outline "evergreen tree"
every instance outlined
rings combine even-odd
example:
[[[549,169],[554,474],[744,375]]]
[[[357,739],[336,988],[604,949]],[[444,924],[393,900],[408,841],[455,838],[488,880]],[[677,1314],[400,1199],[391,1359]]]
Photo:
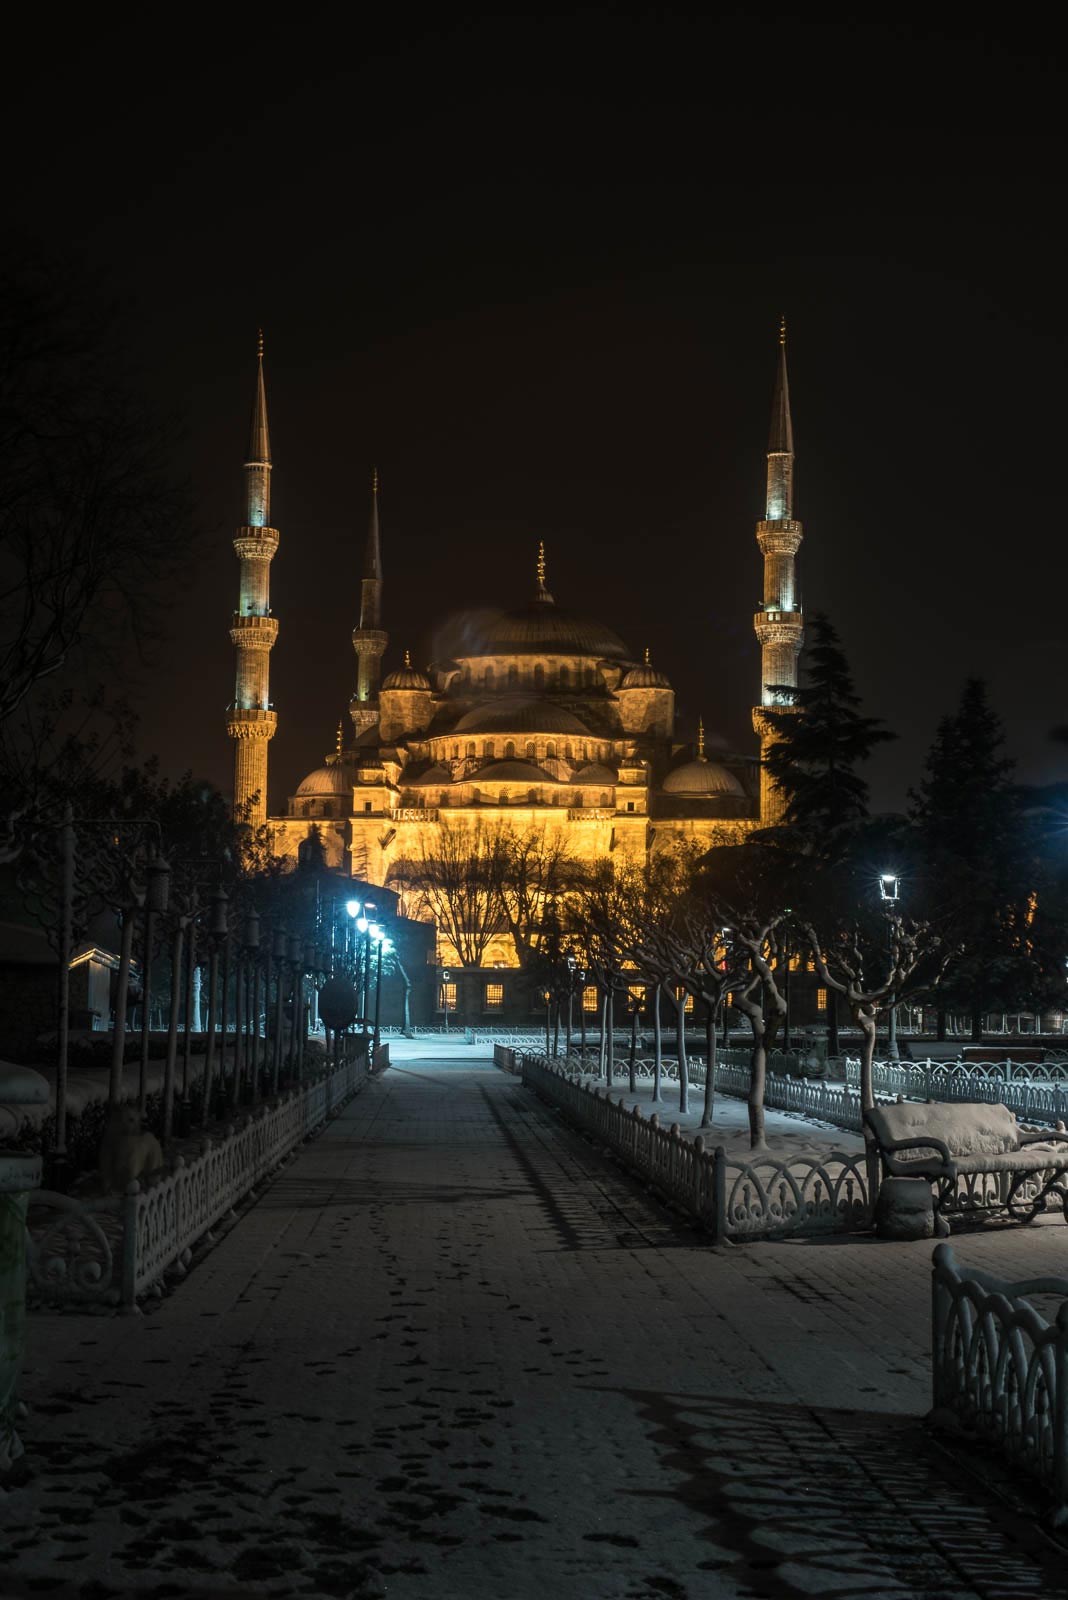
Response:
[[[932,897],[952,924],[959,953],[953,958],[943,982],[943,1004],[958,1005],[971,1011],[973,1038],[980,1038],[984,1011],[1032,1006],[1042,985],[1031,932],[1038,888],[1031,830],[1024,823],[1022,795],[1010,779],[1015,763],[1005,755],[1002,723],[989,702],[986,683],[974,677],[965,684],[957,710],[939,723],[919,788],[911,793],[910,815],[920,837]]]
[[[789,705],[764,710],[776,736],[765,755],[768,769],[786,798],[785,821],[814,848],[825,851],[831,834],[864,820],[868,807],[868,785],[856,770],[878,744],[896,738],[878,719],[862,715],[849,667],[836,632],[825,615],[817,614],[811,620],[812,641],[803,658],[803,681],[799,687],[781,691]]]

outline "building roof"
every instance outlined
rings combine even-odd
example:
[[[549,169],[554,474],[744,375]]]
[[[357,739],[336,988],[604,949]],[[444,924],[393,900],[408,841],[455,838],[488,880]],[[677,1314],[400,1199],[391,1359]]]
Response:
[[[703,758],[699,758],[674,769],[665,777],[662,787],[664,793],[694,798],[745,797],[745,792],[741,783],[726,767]]]
[[[402,780],[404,784],[413,786],[428,785],[438,786],[452,782],[452,774],[449,768],[440,763],[435,763],[424,771],[413,776],[409,776],[409,772],[406,767]]]
[[[462,650],[457,652],[460,656],[497,656],[517,654],[560,654],[627,661],[634,658],[614,631],[594,619],[558,606],[546,595],[540,595],[522,606],[490,619],[481,619]]]
[[[658,688],[671,689],[671,684],[665,674],[655,668],[651,664],[645,663],[630,670],[623,679],[620,685],[621,690],[644,688]]]
[[[332,762],[310,772],[301,782],[296,792],[298,797],[323,796],[350,796],[353,785],[353,780],[348,766],[341,762]]]
[[[536,699],[519,695],[501,695],[477,705],[460,718],[454,729],[455,733],[476,734],[505,733],[525,734],[536,733],[589,736],[590,731],[573,712],[548,698]]]
[[[426,675],[406,662],[406,664],[388,674],[381,684],[381,690],[414,690],[431,691],[431,684]]]

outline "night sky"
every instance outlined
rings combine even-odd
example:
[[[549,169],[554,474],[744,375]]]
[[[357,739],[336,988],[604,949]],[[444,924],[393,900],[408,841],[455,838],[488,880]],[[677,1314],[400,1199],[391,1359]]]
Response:
[[[78,254],[121,302],[125,335],[153,400],[175,412],[175,465],[192,476],[202,538],[154,659],[136,671],[144,751],[230,787],[232,757],[223,717],[234,686],[228,619],[238,591],[234,553],[257,324],[265,327],[278,552],[271,599],[282,628],[270,671],[280,730],[270,750],[272,811],[329,748],[355,682],[352,646],[371,464],[379,466],[390,665],[431,656],[436,624],[452,607],[517,604],[530,594],[540,537],[556,599],[596,614],[668,673],[677,689],[680,737],[692,737],[699,711],[730,748],[755,753],[749,717],[760,674],[751,618],[762,587],[756,540],[779,312],[788,315],[804,607],[832,614],[866,704],[902,735],[871,767],[877,805],[900,805],[936,724],[970,672],[987,675],[1026,780],[1066,778],[1068,755],[1047,734],[1068,718],[1064,695],[1063,62],[1047,39],[944,28],[730,20],[630,9],[439,21],[432,31],[394,9],[351,30],[323,8],[283,27],[250,13],[159,39],[95,17],[31,42],[5,95],[6,221],[18,235]]]

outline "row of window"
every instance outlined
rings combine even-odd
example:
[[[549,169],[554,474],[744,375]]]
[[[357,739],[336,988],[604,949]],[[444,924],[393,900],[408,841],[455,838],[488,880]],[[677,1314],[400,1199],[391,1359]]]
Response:
[[[563,758],[569,761],[608,760],[610,753],[608,746],[587,741],[578,742],[564,741],[562,748]],[[535,762],[544,759],[559,759],[561,752],[560,743],[553,739],[544,742],[543,753],[539,755],[538,740],[526,740],[523,752],[525,759]],[[497,759],[498,741],[488,739],[483,741],[481,754],[483,759]],[[518,747],[515,740],[503,741],[501,759],[517,759]],[[479,755],[477,741],[472,740],[465,743],[463,754],[466,759],[477,759]],[[451,748],[451,760],[461,760],[461,745],[454,742]]]
[[[518,665],[512,664],[505,670],[497,672],[491,663],[480,672],[468,666],[463,671],[462,682],[465,687],[477,688],[480,684],[486,691],[493,692],[498,688],[515,689],[532,684],[535,689],[553,688],[562,690],[579,689],[584,687],[602,688],[603,681],[598,669],[593,665],[569,667],[564,664],[547,669],[543,663],[535,663],[531,671],[520,672]]]
[[[491,982],[484,985],[484,1009],[488,1011],[503,1009],[504,1001],[504,985],[499,982]],[[457,1003],[457,985],[454,980],[439,986],[438,1010],[455,1011]],[[587,986],[582,993],[582,1009],[590,1013],[597,1013],[600,1007],[600,994],[595,986]],[[646,1000],[645,986],[631,985],[628,990],[630,997],[644,1007]],[[823,1012],[827,1009],[827,988],[818,988],[817,993],[817,1009]],[[684,1008],[685,1015],[692,1015],[694,1008],[694,996],[687,993]],[[676,997],[681,998],[682,990],[676,988]],[[732,1003],[732,996],[728,995],[728,1004]]]

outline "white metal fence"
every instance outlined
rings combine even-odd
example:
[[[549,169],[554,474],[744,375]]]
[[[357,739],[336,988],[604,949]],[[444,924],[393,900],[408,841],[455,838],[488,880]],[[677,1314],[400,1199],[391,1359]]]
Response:
[[[1052,1521],[1068,1521],[1068,1279],[1040,1279],[1007,1284],[983,1272],[960,1268],[949,1244],[939,1244],[934,1251],[932,1309],[933,1422],[960,1426],[987,1439],[1016,1465],[1043,1483],[1051,1494]],[[1060,1303],[1051,1321],[1031,1303],[1036,1297],[1055,1295]]]
[[[137,1299],[156,1286],[167,1270],[183,1274],[194,1246],[294,1149],[360,1088],[368,1076],[362,1056],[293,1089],[267,1105],[259,1107],[217,1139],[204,1138],[199,1156],[187,1161],[179,1155],[173,1168],[143,1186],[134,1181],[124,1194],[88,1201],[49,1191],[35,1191],[30,1197],[27,1254],[29,1299],[43,1303],[135,1307]],[[382,1050],[376,1058],[376,1068],[388,1064],[388,1054]]]
[[[702,1137],[684,1137],[677,1125],[664,1129],[655,1113],[646,1119],[638,1106],[627,1110],[622,1097],[615,1101],[598,1087],[581,1082],[540,1056],[501,1049],[500,1066],[521,1072],[524,1083],[560,1110],[569,1121],[595,1138],[652,1187],[700,1222],[716,1240],[768,1237],[865,1229],[871,1224],[872,1208],[863,1155],[840,1152],[780,1159],[769,1155],[746,1159],[727,1153],[722,1146],[709,1151]]]

